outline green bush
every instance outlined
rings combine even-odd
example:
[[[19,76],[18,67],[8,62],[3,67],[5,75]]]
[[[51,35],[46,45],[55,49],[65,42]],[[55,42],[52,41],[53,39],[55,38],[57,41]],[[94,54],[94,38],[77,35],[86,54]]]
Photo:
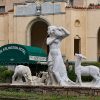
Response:
[[[75,68],[74,65],[69,65],[68,70],[67,68],[68,77],[75,82],[76,80]]]
[[[1,83],[5,82],[9,83],[7,82],[11,82],[12,78],[12,76],[14,72],[10,70],[8,70],[8,68],[4,66],[3,66],[1,67],[0,68],[0,81]]]
[[[96,66],[100,68],[100,62],[82,62],[82,64],[83,66],[92,65]]]
[[[5,82],[11,82],[13,73],[13,71],[9,70],[4,70],[2,73],[2,77]]]
[[[6,68],[8,67],[3,66],[0,66],[0,72],[2,72],[8,69]]]

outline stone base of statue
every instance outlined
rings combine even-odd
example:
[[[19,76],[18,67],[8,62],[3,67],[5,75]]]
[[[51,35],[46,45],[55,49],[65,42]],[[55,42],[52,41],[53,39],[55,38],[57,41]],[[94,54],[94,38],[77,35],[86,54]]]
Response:
[[[11,85],[29,85],[25,82],[14,81],[14,83],[13,81]]]
[[[77,84],[73,86],[75,87],[77,86],[80,87],[96,87],[100,88],[100,81],[96,82],[82,82],[80,86],[80,83],[75,83]]]
[[[42,75],[41,79],[40,76],[31,76],[32,80],[30,81],[26,81],[28,80],[23,81],[22,77],[17,77],[17,79],[16,80],[12,80],[12,84],[10,85],[30,85],[37,86],[35,85],[42,86],[47,85],[47,81],[48,77],[47,79],[48,75],[48,72],[44,72],[44,71],[39,74],[43,74]]]

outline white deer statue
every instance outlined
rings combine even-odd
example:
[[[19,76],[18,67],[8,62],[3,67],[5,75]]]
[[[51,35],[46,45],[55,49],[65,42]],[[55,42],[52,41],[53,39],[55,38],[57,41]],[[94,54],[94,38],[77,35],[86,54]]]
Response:
[[[29,67],[27,66],[21,65],[17,65],[19,66],[16,66],[14,74],[12,77],[12,84],[14,84],[21,85],[19,84],[24,85],[24,84],[31,85],[47,85],[48,73],[49,72],[41,72],[39,73],[43,76],[41,78],[38,76],[33,76],[31,75],[31,71]],[[24,82],[22,81],[22,77],[24,77],[26,82]],[[16,78],[17,76],[17,80]]]
[[[100,81],[100,69],[97,67],[93,65],[86,66],[82,66],[81,63],[82,60],[87,58],[81,54],[75,54],[76,59],[75,64],[75,73],[77,76],[76,82],[80,81],[79,82],[81,86],[82,84],[81,76],[89,76],[89,75],[93,77],[95,81],[95,82],[97,85]]]
[[[12,82],[13,84],[16,80],[15,80],[17,76],[17,81],[19,82],[22,81],[22,76],[25,78],[26,82],[28,85],[32,85],[32,77],[30,68],[27,66],[21,65],[17,65],[19,66],[16,66],[14,74],[12,77]]]

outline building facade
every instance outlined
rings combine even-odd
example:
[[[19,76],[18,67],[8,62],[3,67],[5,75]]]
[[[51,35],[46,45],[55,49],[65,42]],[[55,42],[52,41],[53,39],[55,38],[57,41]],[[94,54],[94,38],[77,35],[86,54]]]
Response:
[[[76,53],[81,53],[86,56],[88,61],[98,61],[100,56],[100,19],[99,21],[100,15],[100,8],[99,4],[100,0],[90,0],[73,0],[69,1],[65,0],[16,0],[0,0],[0,46],[2,46],[6,44],[14,43],[28,45],[33,46],[37,46],[42,48],[48,53],[49,48],[46,44],[47,33],[47,29],[49,25],[63,26],[65,28],[71,32],[70,36],[66,38],[62,41],[61,46],[62,55],[65,55],[67,59],[71,61],[75,60],[74,55]]]

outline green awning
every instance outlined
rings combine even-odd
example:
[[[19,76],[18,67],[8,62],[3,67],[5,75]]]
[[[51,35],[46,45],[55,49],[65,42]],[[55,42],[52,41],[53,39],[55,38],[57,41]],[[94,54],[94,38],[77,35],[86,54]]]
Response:
[[[0,48],[0,64],[22,64],[27,63],[28,64],[33,63],[31,64],[36,64],[40,62],[43,63],[41,62],[46,62],[47,60],[47,54],[46,53],[42,48],[29,46],[18,44],[8,44],[6,45],[5,45],[1,47]]]

